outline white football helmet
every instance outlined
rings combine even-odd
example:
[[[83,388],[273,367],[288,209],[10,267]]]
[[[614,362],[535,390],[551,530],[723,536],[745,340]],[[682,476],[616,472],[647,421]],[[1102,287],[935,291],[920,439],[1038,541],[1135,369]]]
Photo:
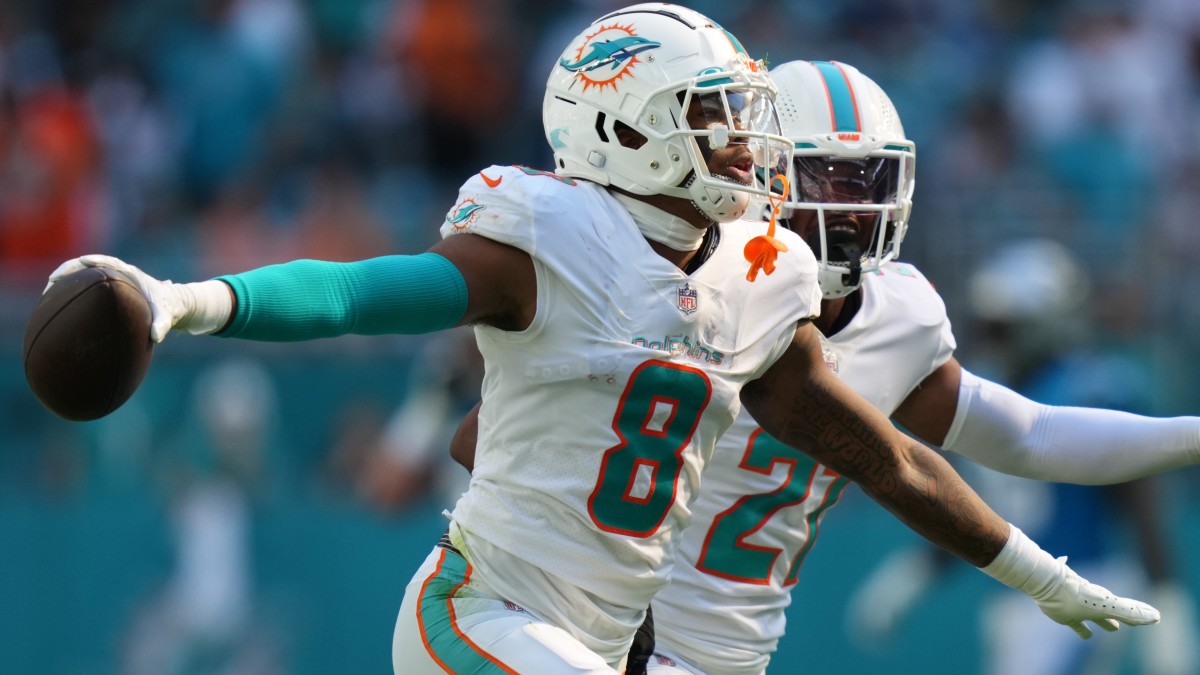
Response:
[[[847,296],[860,285],[862,274],[872,272],[898,255],[910,215],[915,176],[915,144],[906,137],[898,113],[887,95],[875,82],[850,65],[836,62],[792,61],[773,68],[770,74],[779,89],[777,104],[783,132],[795,145],[789,174],[790,194],[779,215],[811,245],[819,261],[819,283],[825,299]]]
[[[770,176],[785,172],[792,144],[781,134],[774,104],[775,90],[762,63],[751,59],[736,38],[700,13],[670,3],[644,3],[621,9],[597,19],[568,44],[549,76],[543,108],[544,132],[553,151],[558,175],[585,179],[641,195],[661,194],[690,200],[709,220],[727,222],[743,216],[753,195],[768,197]],[[738,144],[747,144],[752,159],[711,172],[708,163],[714,151]]]

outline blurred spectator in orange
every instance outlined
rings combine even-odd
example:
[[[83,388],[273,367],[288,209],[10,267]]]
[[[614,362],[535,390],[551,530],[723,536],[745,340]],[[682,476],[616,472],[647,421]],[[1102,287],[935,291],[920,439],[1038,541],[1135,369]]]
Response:
[[[488,164],[486,149],[491,141],[501,135],[516,108],[515,91],[520,79],[520,57],[526,46],[517,43],[510,4],[491,0],[428,0],[417,3],[397,3],[390,24],[390,41],[395,54],[411,72],[412,93],[424,131],[425,157],[445,175],[456,175],[477,170]]]
[[[58,260],[104,247],[103,195],[98,177],[99,147],[86,105],[81,96],[55,80],[33,86],[31,90],[17,93],[14,106],[6,114],[0,111],[0,258],[6,267],[21,266],[40,276]]]

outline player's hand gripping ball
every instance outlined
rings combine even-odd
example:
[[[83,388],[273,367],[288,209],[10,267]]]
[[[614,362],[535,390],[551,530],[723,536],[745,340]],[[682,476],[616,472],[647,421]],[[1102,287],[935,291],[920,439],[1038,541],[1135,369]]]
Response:
[[[57,279],[46,290],[34,309],[26,326],[23,351],[24,371],[31,390],[45,407],[62,418],[73,421],[94,420],[109,414],[126,402],[140,384],[151,362],[154,347],[150,337],[151,307],[138,288],[122,273],[106,267],[89,267]]]

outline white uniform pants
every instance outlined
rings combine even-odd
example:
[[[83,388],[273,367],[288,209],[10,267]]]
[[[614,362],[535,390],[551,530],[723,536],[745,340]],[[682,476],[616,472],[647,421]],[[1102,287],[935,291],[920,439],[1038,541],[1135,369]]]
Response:
[[[565,631],[545,622],[513,603],[492,596],[471,583],[472,566],[462,557],[447,548],[435,547],[409,583],[398,615],[393,638],[393,668],[396,675],[490,674],[551,675],[615,675],[619,672]]]

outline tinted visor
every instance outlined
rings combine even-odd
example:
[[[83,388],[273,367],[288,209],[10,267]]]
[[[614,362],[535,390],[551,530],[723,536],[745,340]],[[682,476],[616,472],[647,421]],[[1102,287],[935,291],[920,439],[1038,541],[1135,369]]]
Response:
[[[894,204],[897,198],[900,160],[893,158],[837,159],[839,158],[802,156],[794,158],[795,182],[793,189],[798,202],[837,204],[872,204],[885,205]]]

